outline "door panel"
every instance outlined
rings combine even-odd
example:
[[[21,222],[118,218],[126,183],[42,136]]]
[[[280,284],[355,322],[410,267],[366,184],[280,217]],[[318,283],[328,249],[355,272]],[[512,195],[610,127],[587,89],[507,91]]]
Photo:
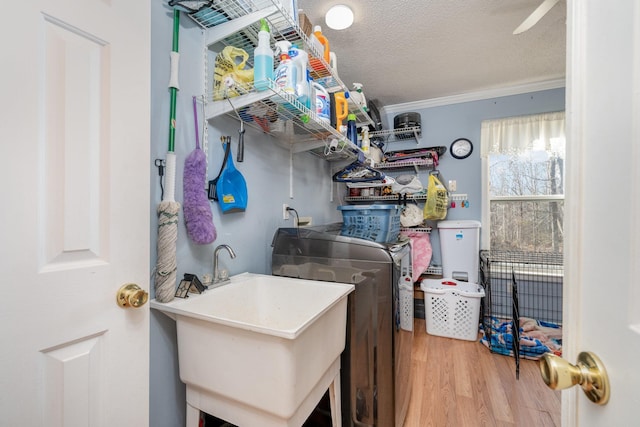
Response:
[[[601,359],[608,372],[611,384],[611,399],[605,406],[598,406],[590,402],[577,386],[563,393],[563,425],[574,426],[636,425],[640,415],[640,394],[636,389],[640,381],[640,370],[634,368],[640,356],[640,333],[637,328],[639,300],[637,273],[640,267],[640,221],[638,173],[640,134],[638,125],[640,78],[640,4],[636,2],[585,2],[569,0],[568,4],[567,121],[568,146],[566,214],[565,277],[568,288],[564,303],[565,335],[563,357],[574,364],[580,351],[591,351]],[[617,199],[627,201],[621,205],[616,204]]]
[[[0,357],[0,422],[4,426],[143,426],[148,424],[148,388],[149,308],[123,309],[116,304],[116,293],[122,284],[133,282],[149,290],[149,205],[149,3],[95,0],[37,0],[7,3],[2,13],[11,17],[0,29],[5,45],[3,67],[4,92],[0,122],[3,133],[3,161],[0,170],[4,202],[0,224],[0,261],[4,275],[0,285],[4,298],[0,299],[0,330],[4,345]]]

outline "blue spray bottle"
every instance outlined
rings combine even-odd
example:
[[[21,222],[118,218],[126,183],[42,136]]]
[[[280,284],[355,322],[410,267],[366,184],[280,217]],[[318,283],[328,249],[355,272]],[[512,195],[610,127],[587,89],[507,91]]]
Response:
[[[270,34],[269,27],[265,19],[260,19],[261,27],[258,34],[259,40],[258,45],[254,51],[254,85],[257,91],[265,91],[269,86],[269,81],[274,80],[274,53],[270,46]]]

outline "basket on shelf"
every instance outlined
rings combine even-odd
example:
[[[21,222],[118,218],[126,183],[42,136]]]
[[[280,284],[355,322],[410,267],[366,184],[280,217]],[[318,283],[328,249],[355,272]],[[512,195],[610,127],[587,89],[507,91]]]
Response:
[[[340,235],[352,237],[356,237],[381,243],[392,243],[397,241],[400,232],[401,224],[400,220],[401,206],[391,204],[387,205],[342,205],[337,208],[342,211],[343,219],[343,223]]]

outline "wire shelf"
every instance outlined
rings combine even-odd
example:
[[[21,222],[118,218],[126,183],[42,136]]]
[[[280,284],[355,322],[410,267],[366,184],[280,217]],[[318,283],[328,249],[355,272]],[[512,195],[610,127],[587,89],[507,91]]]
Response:
[[[234,90],[242,95],[210,103],[204,107],[208,117],[215,117],[221,115],[217,112],[212,113],[212,109],[219,109],[227,116],[234,119],[243,121],[245,125],[272,136],[292,148],[294,152],[308,151],[329,161],[340,160],[356,157],[359,151],[357,147],[328,124],[320,120],[314,111],[307,108],[291,93],[281,90],[273,81],[269,81],[268,89],[263,92],[255,92],[251,84],[247,85],[235,86]],[[330,149],[331,140],[338,140],[339,144],[334,149]]]
[[[405,141],[415,139],[417,144],[419,142],[418,140],[421,135],[421,126],[414,126],[401,129],[383,130],[370,132],[369,136],[372,141],[377,139],[382,141],[386,143],[388,142]]]
[[[432,158],[421,158],[423,159],[405,160],[390,162],[384,162],[376,164],[374,167],[378,169],[391,169],[412,168],[421,166],[434,167],[434,162]]]
[[[430,234],[433,228],[429,227],[401,227],[400,231],[403,232],[422,233],[426,234]]]
[[[204,29],[207,35],[206,43],[209,48],[215,51],[221,51],[224,46],[233,46],[242,49],[248,53],[247,68],[253,68],[253,54],[258,42],[258,34],[260,30],[260,19],[264,18],[269,24],[272,38],[275,42],[285,40],[308,52],[310,57],[309,66],[311,77],[330,92],[343,91],[348,91],[346,86],[332,69],[301,29],[292,15],[283,6],[278,0],[222,0],[196,13],[189,15],[191,19]],[[373,124],[372,120],[366,112],[358,104],[350,103],[351,110],[356,113],[358,126]],[[223,109],[212,109],[209,113],[218,115],[228,112]],[[222,101],[214,101],[212,96],[208,94],[207,100],[217,104]],[[279,58],[274,58],[274,67],[279,66]],[[252,87],[247,87],[246,94],[254,93]],[[259,95],[255,95],[256,102],[261,101]],[[208,120],[216,116],[207,115]]]
[[[391,195],[367,196],[346,196],[345,200],[350,202],[371,201],[373,200],[378,201],[398,201],[399,197],[404,198],[404,195],[401,196],[397,194],[389,194]],[[426,193],[417,193],[413,194],[407,194],[407,200],[420,201],[426,200]]]

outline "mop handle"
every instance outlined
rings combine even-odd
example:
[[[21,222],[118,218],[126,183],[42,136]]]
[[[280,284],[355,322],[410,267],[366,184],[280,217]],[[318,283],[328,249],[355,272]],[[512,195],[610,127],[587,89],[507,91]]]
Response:
[[[169,85],[170,91],[170,122],[168,150],[166,160],[166,166],[165,191],[163,201],[174,202],[175,198],[176,163],[175,148],[176,112],[176,103],[178,87],[178,72],[179,56],[178,52],[179,44],[179,29],[180,11],[174,8],[173,21],[173,32],[172,51],[170,55],[171,65],[171,72]]]
[[[179,89],[178,79],[179,61],[179,31],[180,11],[175,9],[174,8],[173,23],[173,31],[172,50],[170,54],[170,77],[168,86],[170,89],[170,119],[169,142],[168,152],[173,152],[175,148],[176,112],[176,106],[177,92]]]

